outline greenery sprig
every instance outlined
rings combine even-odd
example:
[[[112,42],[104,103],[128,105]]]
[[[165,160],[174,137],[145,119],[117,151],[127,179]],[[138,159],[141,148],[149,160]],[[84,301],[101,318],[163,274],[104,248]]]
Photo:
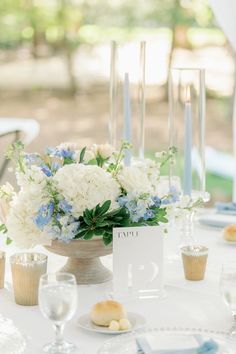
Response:
[[[16,164],[20,171],[24,173],[25,171],[24,152],[24,144],[19,140],[18,140],[11,144],[10,144],[7,150],[6,154],[6,158],[12,161]]]
[[[92,210],[87,209],[84,211],[83,216],[79,219],[80,223],[79,231],[75,238],[82,238],[86,240],[90,239],[94,236],[99,236],[103,237],[104,244],[107,245],[112,242],[112,233],[113,227],[125,227],[129,226],[129,217],[130,219],[129,213],[126,208],[122,207],[117,209],[113,211],[108,212],[111,205],[111,201],[109,200],[100,205],[102,206],[98,205]]]

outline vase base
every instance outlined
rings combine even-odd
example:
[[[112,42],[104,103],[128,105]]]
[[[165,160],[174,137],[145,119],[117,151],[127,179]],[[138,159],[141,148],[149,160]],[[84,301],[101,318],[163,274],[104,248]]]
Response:
[[[85,285],[92,284],[98,284],[106,282],[112,280],[112,272],[104,266],[99,258],[73,258],[69,257],[66,263],[60,270],[62,272],[66,272],[74,274],[76,278],[77,284]]]

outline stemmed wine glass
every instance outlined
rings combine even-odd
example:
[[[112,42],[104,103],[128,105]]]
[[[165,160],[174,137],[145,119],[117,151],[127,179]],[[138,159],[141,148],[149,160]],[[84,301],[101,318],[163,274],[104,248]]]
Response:
[[[232,263],[223,264],[222,269],[220,280],[220,289],[225,303],[231,310],[233,321],[233,323],[231,329],[230,328],[229,333],[232,337],[236,335],[236,262],[230,262]]]
[[[45,274],[41,276],[39,286],[39,306],[41,311],[45,317],[52,321],[55,332],[55,341],[44,346],[44,351],[51,354],[60,354],[71,353],[76,349],[75,345],[64,341],[63,334],[65,323],[72,319],[77,309],[77,292],[76,279],[73,274],[65,273],[56,273],[52,274]]]

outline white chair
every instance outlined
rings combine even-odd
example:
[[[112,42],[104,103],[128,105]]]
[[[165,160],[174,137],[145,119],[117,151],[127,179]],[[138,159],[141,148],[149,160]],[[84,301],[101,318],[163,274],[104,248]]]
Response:
[[[39,123],[36,120],[32,119],[10,118],[0,118],[0,138],[2,138],[6,136],[11,135],[13,136],[13,142],[21,138],[22,142],[26,145],[30,143],[38,136],[40,129]],[[5,158],[0,168],[0,179],[1,179],[6,169],[8,162],[7,158],[6,160]]]

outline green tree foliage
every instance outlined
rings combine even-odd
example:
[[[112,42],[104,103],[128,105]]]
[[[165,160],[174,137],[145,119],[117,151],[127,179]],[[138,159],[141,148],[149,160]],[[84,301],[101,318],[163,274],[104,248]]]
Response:
[[[212,15],[207,5],[207,0],[86,0],[0,0],[0,49],[13,49],[23,45],[28,47],[35,58],[43,54],[51,55],[57,50],[64,56],[70,83],[70,89],[73,94],[76,90],[76,81],[74,76],[73,63],[73,54],[82,41],[88,40],[88,36],[80,35],[81,31],[85,25],[91,25],[91,30],[95,32],[98,27],[105,29],[105,33],[111,38],[111,33],[115,34],[114,28],[126,29],[130,30],[135,27],[168,27],[172,32],[172,46],[170,54],[169,63],[171,63],[173,52],[176,46],[188,46],[186,31],[187,27],[192,26],[207,26],[211,25]]]

